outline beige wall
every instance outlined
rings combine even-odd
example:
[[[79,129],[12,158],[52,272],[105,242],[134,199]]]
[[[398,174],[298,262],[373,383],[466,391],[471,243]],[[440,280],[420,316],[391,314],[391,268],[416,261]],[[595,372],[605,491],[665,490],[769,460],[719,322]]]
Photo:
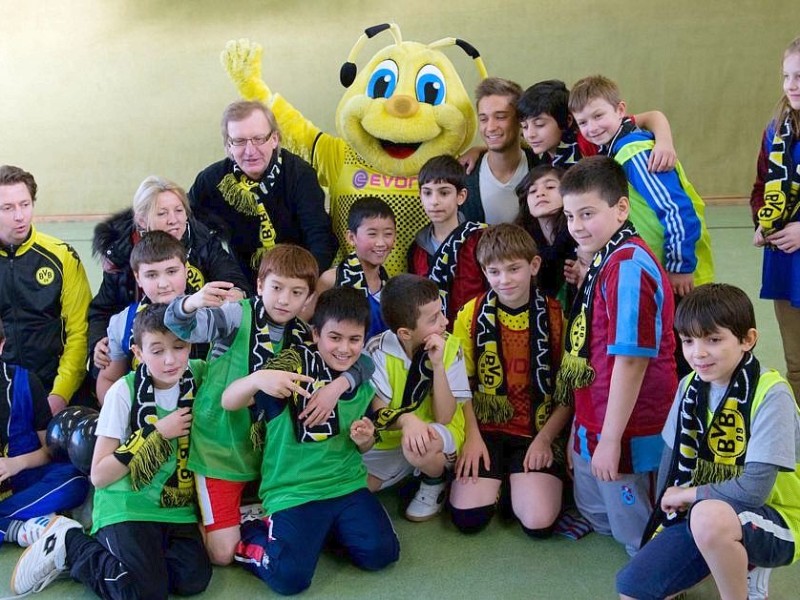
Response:
[[[228,38],[251,37],[265,45],[264,77],[274,90],[280,92],[320,126],[332,131],[335,106],[342,91],[337,70],[363,28],[392,19],[400,24],[406,39],[428,42],[450,35],[466,39],[481,51],[491,74],[513,78],[525,87],[541,79],[562,78],[569,85],[581,76],[601,72],[619,81],[631,112],[659,108],[670,117],[679,153],[698,190],[706,196],[748,195],[760,133],[780,92],[780,57],[784,46],[800,32],[800,14],[796,0],[767,1],[679,0],[668,2],[615,0],[523,1],[329,0],[193,0],[0,0],[0,163],[16,164],[33,171],[41,185],[39,215],[103,213],[128,205],[138,182],[151,172],[165,175],[188,187],[197,171],[222,155],[218,124],[220,110],[236,96],[220,65],[218,55]],[[447,50],[470,89],[476,82],[475,70],[465,56],[454,49]],[[358,64],[390,40],[382,35],[368,44]]]

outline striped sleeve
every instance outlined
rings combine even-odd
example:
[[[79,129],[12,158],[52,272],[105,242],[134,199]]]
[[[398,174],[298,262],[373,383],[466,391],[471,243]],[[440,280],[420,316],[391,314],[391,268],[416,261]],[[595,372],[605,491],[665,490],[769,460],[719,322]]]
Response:
[[[683,189],[678,174],[674,169],[663,173],[652,173],[648,171],[647,164],[650,154],[649,150],[638,153],[623,165],[630,184],[645,200],[656,215],[663,229],[664,235],[664,267],[670,273],[692,273],[696,270],[698,262],[695,247],[701,236],[701,223],[690,198]]]

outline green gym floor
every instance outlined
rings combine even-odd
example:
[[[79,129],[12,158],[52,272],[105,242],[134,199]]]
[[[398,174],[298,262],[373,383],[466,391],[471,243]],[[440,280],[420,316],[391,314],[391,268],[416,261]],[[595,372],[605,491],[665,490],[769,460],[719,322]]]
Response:
[[[610,538],[591,534],[576,542],[557,535],[550,540],[534,541],[525,536],[517,526],[497,519],[481,535],[469,537],[459,534],[445,517],[418,525],[403,520],[395,493],[385,492],[381,497],[394,521],[401,544],[400,561],[383,572],[367,573],[358,570],[345,560],[327,555],[321,557],[312,586],[303,596],[310,598],[384,599],[407,598],[493,598],[558,600],[614,598],[614,574],[627,560],[624,550]],[[755,303],[760,336],[756,351],[762,364],[785,370],[780,339],[770,303],[758,299],[761,253],[751,245],[752,231],[748,208],[744,206],[712,206],[707,209],[707,221],[711,232],[716,264],[717,281],[733,283],[746,290]],[[235,566],[216,569],[204,598],[242,598],[274,595],[261,581]],[[85,262],[93,290],[97,290],[101,277],[99,265],[91,258],[90,251],[93,222],[48,222],[39,224],[40,229],[73,244]],[[800,587],[800,567],[794,565],[773,571],[770,583],[770,600],[797,598]],[[94,598],[93,594],[78,583],[59,579],[40,594],[40,598]],[[14,565],[22,550],[6,543],[0,552],[0,578],[6,591]],[[713,582],[707,581],[687,594],[693,600],[718,598]]]

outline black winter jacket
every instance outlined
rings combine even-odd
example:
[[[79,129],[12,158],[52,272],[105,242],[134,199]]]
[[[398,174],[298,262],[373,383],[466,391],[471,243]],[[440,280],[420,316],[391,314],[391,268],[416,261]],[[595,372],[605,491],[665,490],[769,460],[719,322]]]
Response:
[[[99,290],[89,305],[89,348],[93,348],[96,342],[105,336],[110,318],[143,297],[129,265],[130,256],[134,243],[138,239],[132,209],[127,209],[98,224],[94,230],[93,253],[103,262],[103,279]],[[182,241],[187,248],[189,264],[197,269],[202,277],[187,280],[186,293],[193,293],[210,281],[229,281],[249,295],[254,291],[235,260],[206,226],[190,216]]]

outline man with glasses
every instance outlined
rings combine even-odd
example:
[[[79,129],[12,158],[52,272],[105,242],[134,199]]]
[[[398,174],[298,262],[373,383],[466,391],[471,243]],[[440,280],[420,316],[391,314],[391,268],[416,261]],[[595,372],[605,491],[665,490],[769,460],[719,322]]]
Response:
[[[227,106],[223,113],[221,127],[227,158],[211,165],[199,173],[189,193],[190,204],[195,216],[217,230],[229,241],[230,250],[254,283],[261,256],[277,243],[294,243],[307,248],[316,258],[321,271],[328,267],[336,252],[336,240],[332,232],[330,219],[324,208],[324,195],[311,166],[299,157],[280,147],[280,136],[274,116],[264,104],[252,101],[236,101]]]

